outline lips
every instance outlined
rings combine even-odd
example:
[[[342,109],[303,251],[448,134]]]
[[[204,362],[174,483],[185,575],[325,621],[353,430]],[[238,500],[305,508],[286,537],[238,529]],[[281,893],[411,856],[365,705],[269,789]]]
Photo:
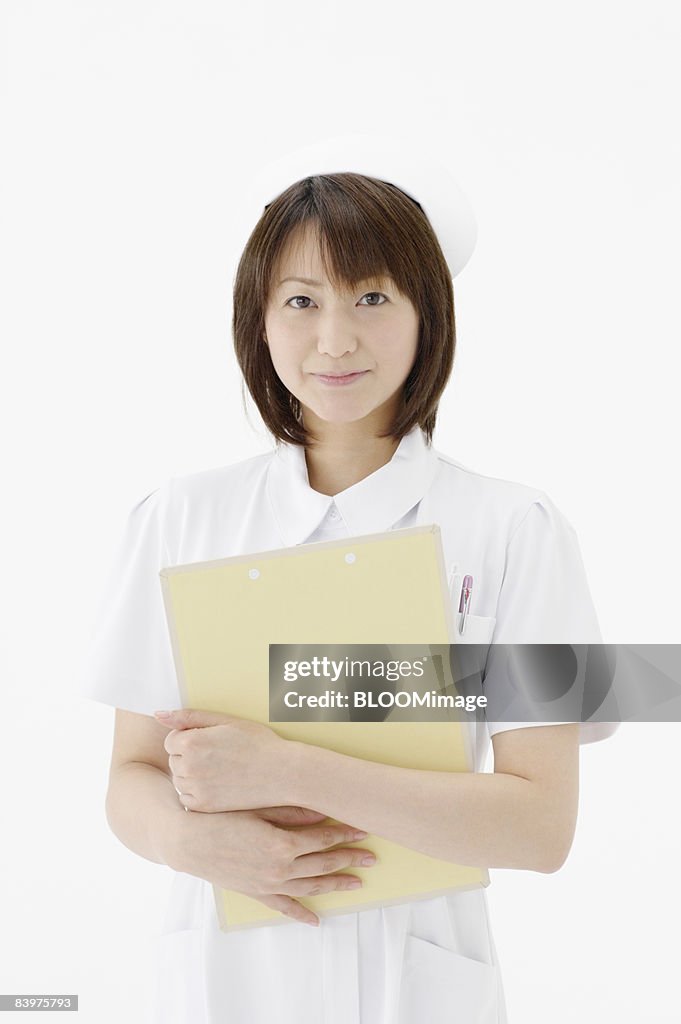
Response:
[[[330,373],[318,372],[314,375],[319,376],[330,377],[335,378],[349,376],[353,376],[367,371],[363,371],[359,370],[357,371],[347,371],[343,373]]]
[[[313,375],[323,383],[333,386],[339,386],[348,385],[354,381],[359,379],[369,371],[355,371],[350,373],[340,374],[327,374],[317,373]]]

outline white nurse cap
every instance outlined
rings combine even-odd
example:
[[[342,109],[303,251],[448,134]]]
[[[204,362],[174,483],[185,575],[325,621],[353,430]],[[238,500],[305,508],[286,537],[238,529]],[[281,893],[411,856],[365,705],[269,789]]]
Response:
[[[477,225],[471,208],[444,161],[429,152],[408,150],[408,142],[384,135],[358,133],[329,138],[289,152],[269,162],[252,178],[247,193],[248,215],[252,228],[264,211],[265,207],[290,186],[301,179],[315,175],[352,172],[379,179],[395,185],[419,203],[433,227],[453,278],[463,269],[473,252],[477,236]]]

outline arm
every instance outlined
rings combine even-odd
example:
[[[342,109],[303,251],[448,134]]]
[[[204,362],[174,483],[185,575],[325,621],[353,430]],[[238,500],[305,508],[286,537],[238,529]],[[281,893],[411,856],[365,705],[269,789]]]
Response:
[[[285,805],[254,810],[207,814],[188,813],[181,804],[173,782],[163,744],[167,730],[149,717],[117,709],[110,777],[106,801],[106,817],[113,832],[127,848],[149,860],[195,876],[224,888],[246,893],[272,909],[301,922],[314,925],[319,923],[317,916],[298,901],[303,896],[357,887],[362,881],[344,869],[357,865],[368,866],[364,859],[370,850],[342,845],[365,838],[365,834],[346,824],[323,824],[325,815],[310,809]]]
[[[454,773],[406,769],[358,759],[310,745],[296,744],[295,790],[287,794],[291,802],[319,810],[333,817],[434,857],[480,867],[519,868],[551,873],[564,863],[572,842],[577,817],[579,755],[578,724],[526,728],[501,732],[493,737],[495,773]]]
[[[117,710],[113,749],[105,807],[107,821],[112,831],[127,848],[148,860],[161,864],[174,865],[178,834],[185,825],[186,812],[179,801],[163,752],[164,728],[143,716]]]
[[[174,852],[178,833],[183,824],[182,817],[186,813],[179,803],[177,794],[170,778],[153,765],[131,762],[111,771],[106,801],[106,817],[111,830],[127,848],[148,860],[161,864],[173,866],[175,862]]]
[[[519,728],[494,735],[495,770],[494,774],[407,769],[352,757],[310,744],[284,739],[263,723],[202,709],[180,709],[161,713],[169,731],[165,742],[171,772],[183,794],[183,800],[192,810],[209,813],[286,804],[312,808],[332,818],[351,821],[359,828],[434,857],[474,866],[523,868],[549,873],[559,869],[569,852],[576,822],[579,760],[579,724]]]

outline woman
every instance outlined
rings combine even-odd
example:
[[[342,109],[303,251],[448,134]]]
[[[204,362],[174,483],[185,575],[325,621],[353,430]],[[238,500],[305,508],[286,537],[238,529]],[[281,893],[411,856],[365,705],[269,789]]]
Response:
[[[571,846],[577,811],[579,743],[609,735],[609,727],[490,722],[475,735],[477,775],[425,772],[377,764],[282,740],[266,726],[180,708],[158,576],[164,566],[438,522],[448,569],[458,566],[475,578],[474,629],[498,642],[587,643],[601,640],[574,531],[544,492],[473,473],[431,447],[438,403],[451,372],[455,339],[451,265],[419,200],[428,189],[428,175],[405,191],[394,173],[310,173],[280,192],[263,212],[244,250],[234,285],[234,342],[245,382],[278,448],[234,465],[171,479],[132,509],[91,653],[87,691],[118,707],[106,815],[115,834],[134,852],[176,870],[161,946],[157,1021],[325,1024],[497,1023],[507,1018],[484,889],[319,919],[300,902],[311,893],[351,887],[366,850],[346,845],[371,832],[456,863],[551,872],[561,867]],[[248,893],[292,919],[282,925],[225,933],[218,928],[211,884]],[[495,772],[482,772],[492,737]],[[322,824],[327,816],[343,823],[332,828]]]

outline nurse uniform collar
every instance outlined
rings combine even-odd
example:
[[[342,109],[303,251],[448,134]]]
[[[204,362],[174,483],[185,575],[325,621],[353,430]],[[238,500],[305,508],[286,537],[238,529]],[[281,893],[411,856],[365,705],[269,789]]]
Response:
[[[314,175],[352,172],[379,179],[395,185],[419,204],[433,227],[453,278],[459,274],[472,255],[477,237],[477,226],[472,209],[444,161],[429,152],[409,152],[405,142],[391,136],[358,133],[330,138],[287,153],[265,164],[251,180],[247,191],[245,212],[252,229],[270,203],[295,182]]]
[[[290,547],[306,542],[320,525],[332,505],[336,505],[351,535],[381,533],[389,530],[424,499],[439,471],[440,463],[438,453],[428,445],[420,427],[416,424],[401,440],[391,459],[378,470],[333,497],[311,489],[309,482],[304,450],[301,446],[282,442],[273,454],[267,470],[267,492],[283,545]]]

